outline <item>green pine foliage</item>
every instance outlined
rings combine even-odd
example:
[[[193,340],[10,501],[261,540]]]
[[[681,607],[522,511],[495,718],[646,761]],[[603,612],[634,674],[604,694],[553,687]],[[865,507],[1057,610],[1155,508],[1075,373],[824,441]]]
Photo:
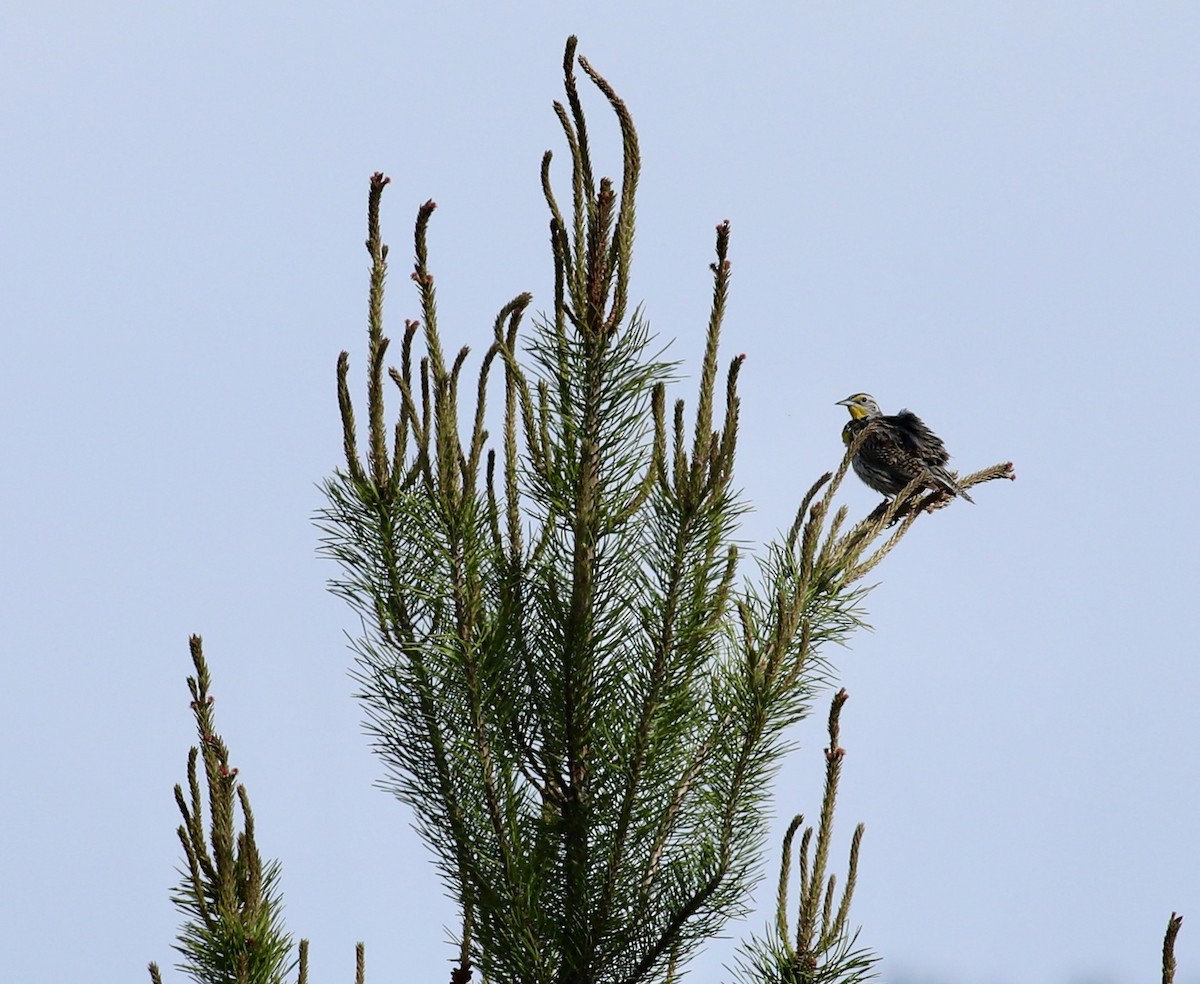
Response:
[[[184,918],[175,948],[183,958],[177,968],[198,984],[280,984],[294,965],[291,939],[283,924],[278,861],[263,862],[257,847],[253,814],[245,787],[237,781],[237,769],[230,766],[228,748],[216,732],[209,672],[199,636],[189,640],[196,675],[187,679],[200,744],[189,752],[187,794],[181,785],[175,785],[175,799],[183,820],[177,832],[187,861],[171,899]],[[159,968],[150,964],[151,981],[160,982]],[[241,830],[236,829],[238,807],[242,818]],[[203,783],[197,767],[203,763]],[[205,828],[205,801],[209,812]]]
[[[784,835],[773,933],[764,939],[751,939],[742,948],[739,979],[746,984],[858,984],[877,979],[874,969],[879,959],[870,951],[857,945],[858,932],[850,928],[849,913],[857,878],[859,852],[865,828],[861,823],[856,826],[851,842],[845,885],[839,895],[837,877],[828,870],[838,786],[845,752],[839,744],[841,711],[849,696],[843,688],[832,699],[828,725],[830,744],[825,750],[826,770],[824,794],[817,828],[807,827],[802,833],[799,853],[798,896],[794,935],[789,925],[789,887],[794,836],[805,821],[803,815],[796,815]]]
[[[549,152],[542,167],[556,285],[552,309],[518,337],[532,298],[523,293],[501,308],[473,383],[466,376],[467,348],[450,359],[443,349],[426,240],[434,202],[417,212],[414,273],[421,318],[406,323],[396,368],[388,368],[382,306],[388,254],[380,233],[379,206],[388,178],[375,174],[369,193],[367,245],[371,260],[365,457],[361,454],[345,352],[337,365],[346,465],[326,483],[322,551],[341,566],[332,587],[362,615],[363,633],[354,643],[363,706],[392,791],[410,806],[464,919],[458,971],[477,966],[497,984],[668,980],[731,917],[744,913],[760,860],[772,777],[787,747],[786,729],[805,716],[832,674],[823,653],[859,626],[862,580],[922,514],[905,495],[851,527],[831,503],[854,450],[807,491],[790,529],[746,575],[735,539],[743,504],[732,483],[738,430],[740,356],[720,370],[718,349],[730,278],[728,223],[717,228],[712,306],[694,411],[666,398],[673,367],[656,353],[646,317],[628,299],[639,159],[637,135],[625,104],[583,57],[577,64],[608,101],[623,136],[620,185],[594,175],[571,38],[563,61],[567,103],[555,105],[570,153],[570,207],[565,213],[552,187]],[[495,448],[485,428],[488,397],[501,392],[503,429]],[[386,419],[385,392],[399,405],[395,420]]]

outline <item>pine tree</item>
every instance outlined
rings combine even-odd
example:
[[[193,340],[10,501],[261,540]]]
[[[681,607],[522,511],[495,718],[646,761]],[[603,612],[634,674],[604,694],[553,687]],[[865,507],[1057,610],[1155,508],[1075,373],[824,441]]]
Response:
[[[832,674],[824,653],[860,625],[861,582],[923,513],[904,495],[853,527],[832,502],[855,448],[803,496],[790,530],[745,574],[734,538],[744,505],[732,484],[738,429],[740,355],[720,371],[718,349],[730,278],[728,222],[717,228],[712,304],[691,427],[683,400],[667,405],[673,366],[655,354],[646,317],[628,299],[640,157],[636,132],[626,104],[583,57],[577,64],[608,101],[623,137],[622,180],[595,177],[571,38],[563,61],[567,104],[554,104],[570,153],[570,207],[564,211],[551,183],[551,153],[541,163],[555,277],[554,307],[519,338],[532,297],[521,293],[499,311],[464,414],[460,411],[469,352],[444,353],[427,246],[433,201],[416,215],[414,271],[421,319],[406,323],[396,368],[388,368],[382,306],[388,254],[380,233],[380,202],[388,179],[376,173],[369,193],[367,246],[371,257],[366,454],[361,457],[345,352],[337,364],[346,464],[326,485],[323,550],[341,566],[333,588],[360,613],[365,629],[355,645],[362,702],[392,790],[410,806],[462,916],[460,974],[476,965],[495,984],[624,984],[668,978],[732,916],[743,913],[758,870],[772,777],[787,747],[786,729],[805,716]],[[502,433],[494,450],[485,427],[488,396],[498,387],[503,398]],[[396,420],[386,420],[385,389],[400,403]],[[962,481],[965,486],[1006,473],[1000,466]],[[829,955],[846,941],[826,940]]]

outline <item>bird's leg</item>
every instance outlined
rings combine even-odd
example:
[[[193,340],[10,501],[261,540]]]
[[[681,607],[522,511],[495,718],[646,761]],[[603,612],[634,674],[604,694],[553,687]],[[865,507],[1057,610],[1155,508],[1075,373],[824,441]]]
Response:
[[[881,517],[890,505],[891,503],[891,499],[885,497],[877,507],[869,515],[868,519],[872,521],[876,520]]]

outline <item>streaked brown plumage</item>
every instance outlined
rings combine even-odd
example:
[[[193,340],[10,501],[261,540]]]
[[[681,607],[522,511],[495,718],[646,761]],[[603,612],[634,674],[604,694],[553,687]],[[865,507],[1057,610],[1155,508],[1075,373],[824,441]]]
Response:
[[[960,496],[969,502],[973,500],[945,467],[951,459],[942,442],[919,417],[905,409],[893,415],[884,415],[870,394],[857,393],[837,404],[848,407],[851,417],[841,432],[845,443],[848,447],[863,429],[871,428],[851,463],[855,472],[864,483],[885,496],[893,497],[915,480],[921,479],[926,488],[941,490],[951,496]]]

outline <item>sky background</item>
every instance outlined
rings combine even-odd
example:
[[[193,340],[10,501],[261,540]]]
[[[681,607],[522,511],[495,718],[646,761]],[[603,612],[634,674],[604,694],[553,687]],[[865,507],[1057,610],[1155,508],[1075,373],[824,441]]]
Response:
[[[186,689],[188,633],[201,632],[214,677],[218,724],[253,799],[263,853],[281,859],[289,929],[312,940],[312,981],[350,980],[356,939],[366,940],[369,982],[447,980],[455,917],[403,807],[371,785],[381,771],[362,736],[344,635],[355,619],[324,587],[334,568],[315,557],[318,484],[340,461],[333,363],[345,347],[362,382],[368,258],[363,248],[368,175],[386,171],[385,234],[392,246],[391,332],[418,308],[406,275],[416,206],[437,200],[430,239],[445,345],[485,350],[496,310],[523,289],[547,309],[552,281],[537,165],[551,147],[561,188],[567,151],[552,110],[568,33],[630,105],[644,156],[633,294],[689,374],[701,356],[715,224],[731,220],[734,276],[722,358],[746,352],[738,483],[754,506],[742,535],[758,544],[788,524],[803,489],[840,459],[841,398],[866,389],[890,412],[908,405],[939,431],[963,470],[1012,459],[1019,474],[921,522],[880,568],[866,632],[835,658],[848,690],[839,860],[855,821],[867,823],[854,915],[891,984],[1122,984],[1157,979],[1162,935],[1172,909],[1183,913],[1179,984],[1200,982],[1200,675],[1194,629],[1197,565],[1195,394],[1200,314],[1200,6],[1182,3],[407,4],[9,3],[0,12],[0,404],[6,477],[0,485],[0,746],[8,750],[0,792],[0,945],[8,981],[145,981],[145,962],[175,963],[176,784],[194,736]],[[819,807],[823,707],[784,769],[760,905],[773,897],[777,836],[791,814]],[[724,981],[736,939],[765,926],[762,909],[692,963],[692,981]],[[600,173],[619,174],[616,130],[598,93],[584,89]],[[863,514],[877,497],[850,481],[842,499]]]

